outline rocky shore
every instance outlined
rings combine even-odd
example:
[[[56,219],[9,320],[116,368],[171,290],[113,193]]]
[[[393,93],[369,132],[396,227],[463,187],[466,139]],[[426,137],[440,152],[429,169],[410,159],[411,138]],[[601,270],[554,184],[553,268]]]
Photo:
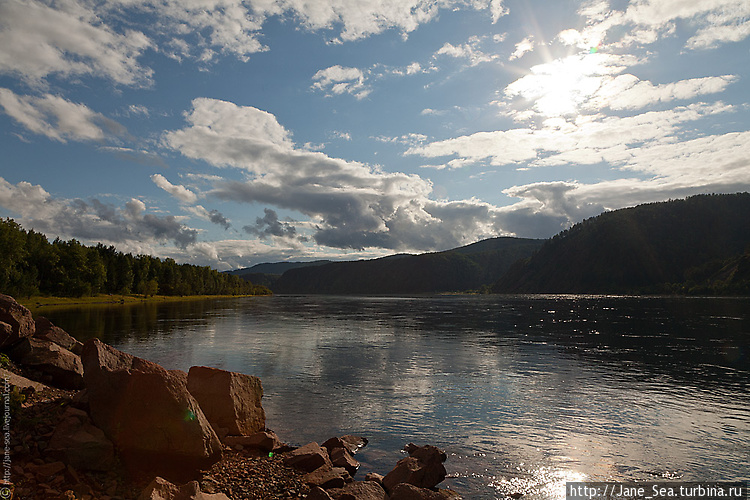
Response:
[[[129,355],[95,339],[82,343],[43,317],[33,318],[30,312],[9,296],[0,295],[0,373],[4,381],[4,473],[0,483],[0,498],[44,499],[87,500],[218,500],[307,498],[314,500],[432,500],[461,498],[453,491],[436,487],[446,476],[444,452],[433,446],[405,445],[405,455],[388,474],[362,473],[355,455],[367,442],[366,437],[340,436],[294,448],[282,442],[266,425],[261,381],[254,376],[207,367],[192,367],[189,371],[167,370],[152,362]]]

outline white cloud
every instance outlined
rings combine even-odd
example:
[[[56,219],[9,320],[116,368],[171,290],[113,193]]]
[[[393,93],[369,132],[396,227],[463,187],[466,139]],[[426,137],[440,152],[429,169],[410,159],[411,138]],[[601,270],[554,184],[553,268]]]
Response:
[[[193,244],[197,241],[197,231],[184,225],[174,216],[159,216],[148,212],[145,203],[138,199],[130,199],[122,209],[95,199],[88,200],[55,198],[41,186],[23,182],[13,185],[0,176],[0,206],[19,216],[18,220],[26,229],[33,229],[51,236],[58,236],[64,239],[73,238],[95,243],[117,244],[119,248],[158,255],[158,247],[165,243],[171,243],[182,249]]]
[[[473,36],[464,44],[456,45],[447,42],[435,53],[434,57],[441,56],[446,56],[461,59],[466,59],[471,67],[479,64],[492,61],[497,59],[499,55],[493,54],[485,54],[480,48],[482,41],[481,37]]]
[[[525,54],[534,50],[535,44],[533,36],[528,36],[518,43],[517,42],[515,50],[509,58],[510,61],[521,58]]]
[[[366,97],[370,92],[369,88],[365,86],[366,77],[361,69],[349,67],[343,67],[339,65],[335,65],[319,71],[312,77],[314,83],[313,88],[335,95],[347,93],[352,95],[359,99]]]
[[[9,73],[20,77],[30,83],[39,83],[52,75],[68,78],[83,76],[93,76],[109,79],[116,83],[125,85],[148,84],[152,74],[151,70],[142,67],[136,60],[152,43],[145,35],[136,31],[127,31],[123,34],[116,32],[100,20],[95,12],[89,5],[70,0],[49,5],[35,0],[7,0],[0,3],[0,73]]]
[[[101,141],[109,137],[121,136],[126,134],[125,128],[113,120],[93,111],[85,105],[71,102],[61,97],[47,94],[41,97],[21,96],[8,89],[0,88],[0,105],[8,115],[32,133],[43,135],[51,139],[63,142],[68,140],[83,141]]]
[[[233,167],[246,172],[246,180],[215,180],[208,194],[229,201],[244,203],[261,203],[298,212],[308,217],[314,232],[312,236],[317,244],[339,248],[385,248],[402,250],[447,248],[497,234],[499,230],[482,219],[464,224],[466,214],[477,207],[486,212],[492,206],[473,200],[452,204],[442,204],[429,200],[432,189],[431,183],[415,175],[387,172],[359,163],[330,157],[322,153],[302,150],[292,143],[288,133],[271,115],[255,108],[238,106],[232,103],[207,99],[195,99],[192,110],[186,115],[188,124],[185,128],[167,133],[164,139],[164,144],[190,158],[203,160],[217,167]],[[256,229],[260,232],[272,227],[276,230],[284,230],[270,219]],[[413,135],[398,140],[423,140],[423,136]],[[464,225],[457,227],[458,219]]]
[[[184,203],[191,204],[195,203],[199,199],[197,195],[188,189],[181,185],[175,185],[171,183],[161,174],[153,174],[150,178],[157,186]]]

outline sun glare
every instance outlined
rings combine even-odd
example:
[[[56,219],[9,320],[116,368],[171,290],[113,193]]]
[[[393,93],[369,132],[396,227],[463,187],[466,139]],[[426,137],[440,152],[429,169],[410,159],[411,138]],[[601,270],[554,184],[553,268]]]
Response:
[[[586,102],[600,87],[602,83],[602,76],[612,73],[613,68],[607,64],[607,55],[593,51],[583,54],[573,55],[534,66],[530,69],[530,73],[512,83],[506,88],[505,93],[510,97],[520,97],[533,102],[532,109],[545,117],[577,115],[582,104]]]

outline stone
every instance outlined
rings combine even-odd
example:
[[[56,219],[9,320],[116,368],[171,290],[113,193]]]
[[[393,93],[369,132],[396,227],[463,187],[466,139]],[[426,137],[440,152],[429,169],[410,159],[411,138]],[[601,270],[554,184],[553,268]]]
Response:
[[[325,489],[338,488],[342,488],[351,477],[350,476],[346,469],[339,467],[334,467],[327,463],[306,474],[302,478],[307,485],[315,485]]]
[[[308,500],[333,500],[326,490],[318,486],[312,485],[308,494],[305,498]]]
[[[347,435],[340,437],[332,437],[321,445],[330,451],[336,448],[343,448],[353,455],[361,448],[367,445],[368,441],[366,438],[352,435]]]
[[[405,448],[410,456],[400,460],[394,469],[383,478],[383,486],[390,493],[397,484],[408,483],[421,488],[432,489],[445,478],[447,473],[443,464],[447,458],[445,452],[429,445],[420,447],[410,443]]]
[[[284,445],[273,431],[268,430],[264,430],[248,436],[226,436],[223,440],[224,444],[231,446],[239,445],[245,448],[261,450],[265,452],[274,452],[283,448]]]
[[[63,462],[57,461],[56,462],[46,463],[37,466],[33,469],[33,473],[36,475],[38,479],[43,480],[50,477],[55,476],[66,470],[66,466]]]
[[[388,497],[382,486],[377,483],[370,481],[355,481],[346,485],[342,488],[331,492],[337,500],[386,500]]]
[[[189,369],[187,387],[190,392],[200,405],[212,426],[216,429],[227,429],[227,435],[250,435],[265,429],[265,413],[261,405],[261,400],[263,393],[262,384],[258,377],[202,366],[194,366]]]
[[[360,463],[354,459],[347,449],[341,448],[335,448],[329,452],[329,457],[334,467],[343,467],[352,476],[354,476],[360,467]]]
[[[394,487],[389,496],[389,500],[460,500],[461,498],[459,494],[451,490],[434,490],[422,488],[406,483],[400,483]]]
[[[114,446],[101,429],[95,427],[87,413],[70,406],[62,415],[62,419],[55,429],[50,439],[45,455],[62,461],[76,469],[87,470],[105,471],[111,469],[114,465]]]
[[[365,475],[364,481],[372,481],[382,485],[382,481],[384,477],[383,475],[374,472],[370,472]]]
[[[35,391],[41,391],[48,387],[43,384],[26,378],[4,369],[0,368],[0,379],[4,380],[8,380],[9,384],[21,390],[28,389]]]
[[[157,476],[139,495],[138,500],[230,500],[225,494],[221,493],[208,494],[202,492],[197,481],[191,481],[181,486],[178,486],[163,478]]]
[[[51,341],[32,337],[28,337],[23,339],[12,348],[9,353],[12,358],[21,364],[39,371],[51,377],[53,385],[66,389],[80,389],[83,385],[83,365],[79,356]]]
[[[85,371],[84,378],[92,420],[116,446],[128,469],[152,472],[168,479],[183,480],[193,479],[200,469],[208,468],[221,458],[221,444],[198,403],[187,390],[187,374],[176,370],[166,370],[159,365],[122,352],[95,339],[89,339],[84,345],[82,358]]]
[[[82,350],[83,344],[61,328],[54,325],[49,319],[39,316],[35,321],[35,330],[34,337],[41,339],[50,341],[80,356]]]
[[[327,451],[315,442],[311,442],[295,450],[285,453],[284,459],[284,463],[289,466],[305,472],[311,472],[327,463],[330,465],[330,460]]]
[[[7,295],[0,294],[0,349],[13,345],[22,339],[33,336],[35,331],[35,324],[31,312],[23,306],[17,303],[15,299]]]

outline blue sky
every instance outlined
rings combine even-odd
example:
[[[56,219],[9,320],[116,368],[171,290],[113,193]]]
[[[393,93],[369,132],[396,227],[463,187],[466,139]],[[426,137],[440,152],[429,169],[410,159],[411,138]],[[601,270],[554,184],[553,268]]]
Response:
[[[0,214],[50,236],[111,244],[124,252],[147,253],[225,270],[267,261],[369,258],[393,253],[443,250],[494,236],[549,237],[572,224],[607,210],[699,194],[750,190],[750,4],[745,0],[522,1],[518,0],[245,0],[169,0],[63,1],[3,0],[0,6]]]

